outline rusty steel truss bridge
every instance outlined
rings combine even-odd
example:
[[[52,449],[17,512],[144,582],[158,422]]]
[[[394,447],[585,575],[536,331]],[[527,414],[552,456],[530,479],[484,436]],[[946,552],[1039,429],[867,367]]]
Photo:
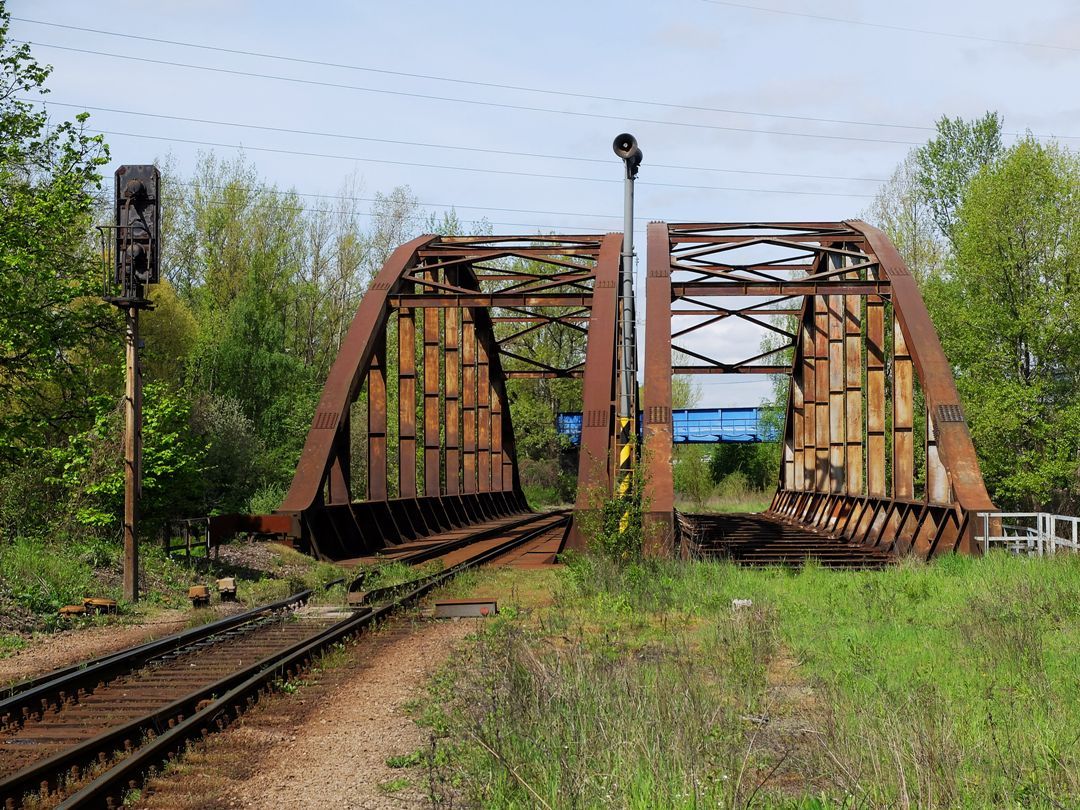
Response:
[[[790,377],[779,477],[770,508],[762,517],[772,534],[815,538],[816,549],[842,546],[889,557],[979,551],[973,541],[977,512],[991,510],[952,374],[917,285],[885,234],[861,221],[757,223],[651,223],[648,227],[643,384],[639,393],[643,435],[630,437],[641,484],[646,552],[660,557],[689,552],[714,523],[677,512],[672,473],[672,380],[674,375],[784,374]],[[619,492],[617,458],[626,452],[616,419],[622,366],[619,276],[621,233],[596,235],[422,236],[398,247],[369,286],[327,379],[290,490],[275,515],[241,517],[226,528],[288,534],[296,544],[325,560],[363,559],[394,547],[506,520],[529,510],[521,488],[507,383],[517,378],[580,379],[583,399],[577,499],[566,547],[584,546],[583,518]],[[558,330],[560,341],[576,342],[580,362],[560,368],[534,355],[528,338],[539,330]],[[770,335],[765,348],[712,338],[727,319],[752,324]]]

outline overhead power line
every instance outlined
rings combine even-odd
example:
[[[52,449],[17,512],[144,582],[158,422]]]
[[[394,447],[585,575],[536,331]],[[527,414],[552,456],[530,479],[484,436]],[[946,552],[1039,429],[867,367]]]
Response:
[[[468,79],[379,68],[239,49],[90,28],[28,18],[12,17],[16,21],[82,32],[196,49],[214,52],[276,60],[293,63],[464,85],[598,101],[633,104],[691,111],[717,113],[834,124],[883,127],[925,131],[932,131],[933,127],[918,125],[829,118],[738,109],[611,96]]]
[[[837,17],[820,14],[759,6],[727,0],[702,0],[710,4],[760,12],[790,16],[870,28],[911,33],[994,44],[1078,52],[1080,47],[991,37],[875,22],[862,21],[844,17]]]
[[[416,201],[416,205],[432,208],[459,209],[500,212],[501,213],[521,213],[557,216],[601,218],[623,220],[622,214],[603,214],[511,208],[455,204],[447,204]],[[264,187],[259,187],[260,192],[283,196],[294,196],[318,199],[375,203],[387,198],[353,196],[345,194],[330,194],[303,192]],[[228,186],[205,184],[189,181],[171,181],[174,183],[195,188],[211,188],[215,190],[226,190]],[[657,217],[635,217],[635,221],[653,221]],[[515,224],[513,223],[497,223],[501,224]]]
[[[613,96],[436,75],[365,66],[211,45],[79,26],[21,17],[11,17],[16,21],[55,28],[175,46],[293,63],[455,84],[588,100],[684,110],[818,123],[887,128],[926,132],[936,131],[934,126],[843,118],[833,118],[670,102]],[[820,20],[995,43],[1072,50],[1079,48],[998,39],[857,21],[849,19],[754,6],[747,4],[717,0],[704,0],[714,4],[763,12],[805,17]],[[1021,137],[1027,133],[1007,132],[1009,136]],[[1062,138],[1076,138],[1080,136],[1055,136]]]
[[[596,178],[525,172],[521,171],[424,163],[312,152],[279,148],[263,147],[152,135],[93,128],[86,131],[101,134],[204,146],[329,159],[467,172],[476,173],[559,180],[621,184],[622,180],[606,178]],[[850,198],[873,198],[874,195],[839,192],[711,186],[638,181],[639,185],[680,189],[809,196],[819,196]]]
[[[456,145],[430,143],[363,136],[353,134],[317,131],[172,115],[68,103],[49,100],[19,99],[24,102],[64,107],[89,111],[104,112],[143,117],[282,133],[334,138],[367,142],[441,149],[490,154],[591,163],[612,166],[612,160],[579,156],[557,155]],[[651,168],[798,178],[881,183],[887,181],[883,178],[877,178],[810,174],[727,168],[649,163]]]
[[[386,89],[217,67],[127,55],[46,43],[13,39],[14,42],[65,51],[208,72],[337,89],[485,107],[570,116],[574,117],[681,127],[694,129],[762,134],[789,137],[913,146],[922,144],[917,141],[818,133],[796,132],[693,122],[663,120],[621,115],[614,115],[472,99]]]
[[[491,221],[486,219],[478,220],[458,220],[464,224],[483,225],[496,225],[519,228],[535,229],[539,232],[560,232],[568,230],[579,231],[590,235],[599,233],[596,229],[577,226],[540,224]],[[299,213],[322,214],[337,214],[345,216],[360,216],[374,219],[375,214],[371,212],[312,208],[303,206],[288,206],[288,210]],[[231,208],[235,210],[246,208],[245,204],[223,200],[207,200],[203,203],[215,207]],[[274,193],[271,189],[263,189],[267,192]]]

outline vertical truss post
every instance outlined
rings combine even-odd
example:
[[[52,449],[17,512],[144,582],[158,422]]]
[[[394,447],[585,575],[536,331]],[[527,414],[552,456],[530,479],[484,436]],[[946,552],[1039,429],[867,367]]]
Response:
[[[793,352],[793,368],[791,388],[792,417],[791,424],[793,455],[790,473],[786,475],[784,484],[786,489],[802,490],[804,486],[805,458],[805,359],[802,355],[805,350],[804,333],[804,318],[801,316],[796,332],[796,346]]]
[[[415,498],[417,494],[416,467],[416,372],[415,311],[411,308],[401,308],[398,312],[398,412],[399,454],[399,495],[403,498]]]
[[[333,455],[328,480],[328,492],[327,503],[332,504],[348,504],[351,499],[351,421],[348,412],[342,415],[334,440]]]
[[[867,298],[866,310],[867,314],[866,344],[867,352],[867,492],[870,497],[883,498],[887,495],[886,459],[885,328],[885,304],[880,296],[872,295]]]
[[[445,320],[444,398],[445,414],[445,486],[448,495],[458,495],[460,491],[460,403],[459,399],[461,386],[460,377],[460,309],[456,307],[446,309]]]
[[[830,411],[829,404],[830,400],[829,333],[827,296],[819,295],[814,297],[815,345],[815,398],[816,402],[815,415],[816,422],[815,431],[815,469],[814,490],[820,492],[830,492]]]
[[[584,550],[586,539],[582,532],[580,517],[598,507],[597,501],[610,499],[613,490],[612,471],[613,419],[614,401],[617,396],[617,335],[619,262],[622,237],[616,232],[603,236],[595,268],[593,297],[588,322],[588,334],[582,383],[583,416],[578,465],[578,483],[575,504],[575,517],[567,545],[574,550]]]
[[[368,373],[367,426],[368,433],[367,444],[368,459],[367,468],[367,500],[387,500],[387,403],[386,380],[386,333],[383,329],[376,336]]]
[[[463,468],[463,491],[467,494],[477,493],[477,371],[476,358],[477,346],[475,328],[471,309],[465,307],[462,311],[462,380],[463,444],[462,454]]]
[[[646,465],[644,484],[645,524],[644,531],[645,553],[651,556],[671,556],[674,551],[674,494],[672,468],[673,442],[672,413],[672,301],[670,245],[667,224],[655,222],[648,225],[646,293],[646,325],[644,407],[644,456]]]
[[[496,492],[504,490],[503,473],[504,460],[503,451],[503,420],[501,400],[493,385],[490,390],[491,440],[491,490]]]
[[[817,448],[817,394],[816,371],[817,362],[815,344],[815,308],[813,296],[807,296],[804,305],[804,312],[800,329],[800,335],[802,346],[802,373],[804,406],[803,429],[803,477],[801,490],[813,490],[816,482]]]
[[[914,411],[913,398],[913,369],[904,334],[899,322],[894,320],[893,331],[894,340],[893,359],[893,498],[910,499],[914,497],[913,418]]]
[[[491,387],[489,357],[486,348],[481,341],[477,341],[476,349],[477,355],[477,383],[478,389],[476,405],[477,409],[477,487],[479,492],[491,492]]]
[[[863,410],[862,374],[863,370],[862,339],[861,298],[852,295],[844,296],[846,413],[847,419],[846,431],[847,437],[846,462],[847,495],[857,496],[862,494],[864,482]]]
[[[830,295],[827,300],[828,316],[829,392],[829,490],[839,493],[846,491],[846,433],[845,388],[846,365],[844,355],[844,308],[842,295]]]
[[[441,492],[441,473],[442,467],[440,425],[440,348],[441,341],[439,318],[440,309],[426,309],[423,314],[423,355],[424,369],[423,392],[424,436],[424,495],[429,496],[438,496]],[[438,270],[424,274],[430,281],[437,281]]]
[[[947,472],[941,459],[937,441],[937,431],[932,412],[927,407],[926,414],[926,497],[928,502],[941,504],[948,503],[951,499],[950,489]]]

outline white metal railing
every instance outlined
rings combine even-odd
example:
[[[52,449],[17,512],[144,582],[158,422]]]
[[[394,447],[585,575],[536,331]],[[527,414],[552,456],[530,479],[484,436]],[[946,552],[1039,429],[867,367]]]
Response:
[[[1011,553],[1032,556],[1045,556],[1065,552],[1080,553],[1080,518],[1046,513],[1029,513],[981,512],[978,515],[983,533],[975,538],[986,552],[994,545],[1003,547]]]

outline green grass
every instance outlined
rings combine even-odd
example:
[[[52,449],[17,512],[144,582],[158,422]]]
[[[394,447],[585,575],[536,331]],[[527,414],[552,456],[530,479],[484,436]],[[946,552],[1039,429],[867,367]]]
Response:
[[[27,640],[23,637],[17,634],[0,634],[0,659],[9,656],[25,648],[28,644]]]
[[[579,558],[558,576],[553,605],[520,604],[486,625],[466,655],[432,683],[432,697],[421,712],[444,748],[447,773],[458,774],[459,790],[480,806],[872,808],[1055,808],[1080,806],[1080,557],[1037,560],[993,555],[983,559],[951,557],[929,565],[913,561],[879,572],[832,572],[813,565],[799,571],[745,569],[722,563],[671,563],[618,568],[595,558]],[[754,600],[749,610],[732,610],[735,598]]]
[[[66,604],[80,603],[84,596],[90,595],[94,584],[93,560],[88,560],[82,548],[65,549],[33,538],[16,538],[0,545],[0,578],[15,601],[23,607],[35,613],[54,613]]]
[[[744,493],[729,495],[716,494],[699,503],[677,496],[676,501],[676,508],[686,513],[753,513],[766,511],[771,504],[772,494],[752,490]]]
[[[30,633],[89,623],[138,620],[162,608],[188,608],[187,590],[190,585],[212,583],[217,577],[236,574],[226,563],[194,556],[190,561],[180,556],[168,557],[158,544],[143,543],[140,548],[140,604],[126,604],[122,599],[122,558],[120,542],[99,538],[47,539],[23,536],[0,543],[0,610],[19,611],[18,622],[10,621],[4,631],[14,631],[0,639],[0,656],[17,650]],[[237,574],[238,596],[246,605],[255,605],[283,598],[305,588],[315,588],[314,602],[341,604],[346,599],[343,585],[324,590],[326,583],[351,573],[338,566],[320,562],[286,547],[276,547],[276,568],[255,577]],[[112,597],[120,601],[120,617],[89,617],[62,621],[56,612],[66,604],[79,604],[88,596]],[[191,616],[191,624],[199,624],[216,615],[211,611],[198,611]]]

